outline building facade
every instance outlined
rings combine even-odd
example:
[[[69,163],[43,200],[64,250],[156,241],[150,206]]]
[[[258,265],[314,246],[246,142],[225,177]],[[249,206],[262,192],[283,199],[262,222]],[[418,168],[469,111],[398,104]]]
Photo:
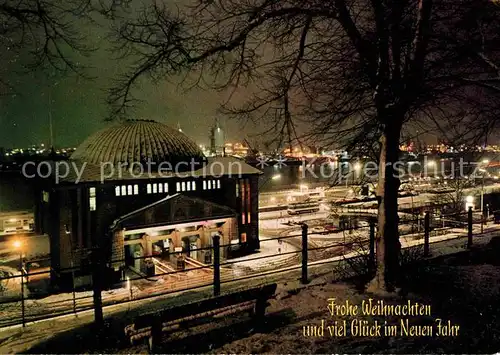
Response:
[[[37,197],[35,213],[36,232],[48,234],[50,238],[53,279],[56,284],[64,284],[70,275],[69,268],[78,267],[77,278],[88,278],[92,252],[97,249],[108,264],[109,280],[120,276],[125,268],[132,268],[138,272],[145,272],[145,266],[153,259],[165,267],[177,268],[176,260],[180,255],[194,263],[210,264],[212,239],[215,234],[221,237],[221,245],[229,246],[221,252],[227,258],[230,244],[253,251],[259,248],[258,229],[258,177],[261,172],[237,159],[229,157],[205,158],[197,145],[181,132],[158,122],[136,120],[114,125],[94,134],[79,146],[70,158],[71,172],[57,183],[54,179],[40,179],[37,184]]]

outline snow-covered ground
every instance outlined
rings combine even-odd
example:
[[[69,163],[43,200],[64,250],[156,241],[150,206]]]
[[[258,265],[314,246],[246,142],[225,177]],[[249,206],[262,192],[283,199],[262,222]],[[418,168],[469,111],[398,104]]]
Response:
[[[232,268],[236,269],[259,270],[272,267],[274,265],[282,265],[287,263],[291,260],[296,259],[296,254],[289,254],[292,252],[298,251],[299,249],[284,241],[279,242],[277,239],[265,237],[260,237],[260,248],[258,252],[248,255],[236,258],[228,259],[231,263]]]

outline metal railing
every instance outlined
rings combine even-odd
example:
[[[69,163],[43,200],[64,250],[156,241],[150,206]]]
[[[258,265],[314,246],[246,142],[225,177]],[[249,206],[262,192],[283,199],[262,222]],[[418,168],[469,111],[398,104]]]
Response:
[[[0,327],[22,324],[92,310],[96,315],[96,321],[102,320],[103,311],[106,307],[134,302],[140,308],[140,301],[158,297],[164,297],[189,291],[198,291],[201,295],[220,294],[221,286],[229,287],[243,283],[260,282],[273,282],[285,278],[300,278],[302,283],[308,283],[312,275],[318,275],[322,265],[330,265],[327,272],[337,271],[339,276],[354,272],[354,263],[360,264],[366,273],[374,269],[375,257],[376,219],[371,219],[368,225],[351,227],[321,235],[310,232],[307,224],[300,224],[300,232],[296,230],[281,236],[261,240],[261,253],[233,259],[220,257],[235,245],[230,244],[222,245],[215,236],[212,246],[195,249],[199,255],[209,253],[211,262],[191,262],[186,251],[171,252],[103,262],[98,250],[94,249],[89,267],[78,266],[69,268],[42,270],[26,270],[25,261],[21,260],[19,270],[0,276]],[[466,247],[471,247],[475,236],[480,235],[478,223],[484,224],[484,219],[475,217],[470,209],[469,212],[439,217],[426,212],[424,219],[401,219],[401,227],[408,229],[400,235],[405,248],[423,247],[423,256],[430,256],[431,245],[454,238],[467,238]],[[118,280],[105,280],[106,270],[116,264],[127,264]],[[70,279],[70,285],[64,290],[52,289],[50,279],[62,275]],[[148,275],[132,267],[137,259],[142,263],[151,260],[155,270]],[[184,267],[179,269],[170,260],[179,258],[187,262]],[[90,281],[85,285],[79,285],[86,277]],[[90,267],[90,276],[84,272]]]

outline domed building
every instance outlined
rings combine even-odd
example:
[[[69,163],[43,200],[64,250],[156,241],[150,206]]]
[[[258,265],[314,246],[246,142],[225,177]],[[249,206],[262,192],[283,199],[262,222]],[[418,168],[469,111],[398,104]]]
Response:
[[[236,245],[251,250],[259,248],[258,231],[258,176],[261,172],[240,160],[229,157],[206,158],[196,144],[183,133],[159,122],[140,120],[128,120],[108,127],[90,136],[73,153],[63,174],[55,169],[50,179],[39,179],[35,215],[36,232],[49,234],[51,249],[51,265],[53,279],[58,285],[71,284],[71,267],[77,267],[79,271],[75,276],[76,285],[90,283],[89,272],[79,272],[91,263],[91,253],[98,253],[108,267],[107,281],[113,282],[123,278],[127,270],[142,274],[149,272],[148,265],[157,264],[163,269],[175,269],[191,262],[198,265],[212,263],[212,250],[206,248],[211,246],[214,235],[220,236],[220,245]],[[226,259],[228,250],[221,248],[221,256]]]

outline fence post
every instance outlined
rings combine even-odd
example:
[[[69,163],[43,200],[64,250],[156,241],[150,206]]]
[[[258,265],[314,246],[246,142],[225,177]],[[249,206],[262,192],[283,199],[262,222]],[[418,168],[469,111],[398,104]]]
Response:
[[[301,280],[302,284],[307,284],[308,282],[308,265],[307,267],[308,261],[308,226],[305,222],[302,225],[302,275]]]
[[[72,288],[73,306],[73,311],[75,314],[76,316],[76,300],[75,283],[75,274],[73,264],[73,262],[71,266],[72,268]]]
[[[430,227],[430,215],[428,211],[426,213],[425,211],[424,224],[424,257],[428,257],[429,255],[429,247]]]
[[[93,249],[92,252],[92,268],[93,272],[92,277],[93,295],[94,311],[94,321],[95,325],[99,328],[104,324],[103,318],[102,301],[102,279],[105,275],[101,267],[101,259],[99,253],[99,249]]]
[[[25,327],[25,307],[24,288],[24,272],[23,261],[22,252],[20,255],[20,262],[21,286],[21,300],[22,320],[22,326]]]
[[[369,251],[369,270],[370,272],[374,270],[375,270],[375,221],[372,217],[369,222]]]
[[[468,233],[467,248],[471,248],[473,243],[472,236],[472,207],[469,207],[468,214]]]
[[[214,235],[213,238],[214,257],[213,264],[214,269],[213,284],[213,288],[214,296],[216,296],[220,295],[220,236],[218,235]]]

